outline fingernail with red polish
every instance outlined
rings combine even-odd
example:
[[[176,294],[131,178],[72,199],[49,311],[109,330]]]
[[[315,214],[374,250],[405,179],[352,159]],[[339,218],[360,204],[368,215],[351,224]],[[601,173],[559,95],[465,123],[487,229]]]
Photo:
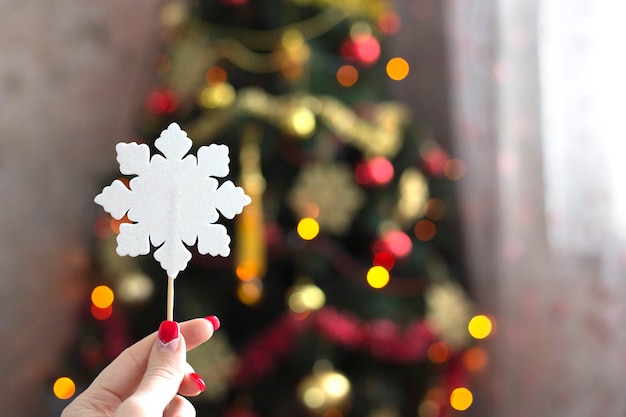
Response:
[[[219,329],[220,327],[220,322],[218,318],[214,315],[210,316],[205,317],[205,319],[211,322],[215,331]]]
[[[171,351],[175,351],[178,345],[179,335],[179,324],[174,321],[166,321],[161,322],[158,333],[158,337],[162,347],[166,348]]]
[[[189,378],[196,384],[201,392],[204,392],[206,388],[206,385],[202,378],[201,378],[199,374],[195,373],[191,373],[190,375],[189,373]]]

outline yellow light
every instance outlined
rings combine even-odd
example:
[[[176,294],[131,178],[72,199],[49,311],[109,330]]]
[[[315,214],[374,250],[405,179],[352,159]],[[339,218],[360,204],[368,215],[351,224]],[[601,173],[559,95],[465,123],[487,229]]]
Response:
[[[287,302],[290,309],[295,313],[303,313],[309,310],[313,310],[314,311],[320,309],[325,303],[325,294],[320,288],[312,284],[304,284],[306,285],[297,286],[293,288],[287,298]]]
[[[374,266],[369,269],[367,276],[367,281],[370,286],[374,288],[379,289],[385,287],[388,283],[390,279],[389,272],[384,267],[380,266]]]
[[[453,390],[450,396],[450,403],[453,408],[458,411],[463,411],[469,408],[473,401],[473,396],[471,392],[467,388],[461,387]]]
[[[311,136],[314,131],[316,127],[316,123],[315,116],[312,111],[305,107],[296,108],[291,114],[288,128],[295,134],[300,137],[305,138]]]
[[[299,221],[297,228],[297,232],[300,237],[305,240],[311,240],[315,238],[319,233],[319,224],[315,219],[311,218],[304,218]]]
[[[389,77],[393,80],[398,81],[404,79],[408,75],[409,71],[409,65],[405,59],[397,57],[389,60],[386,67],[386,71]]]
[[[101,309],[105,309],[112,305],[114,298],[114,293],[108,286],[102,285],[93,289],[91,296],[92,303],[97,307]]]
[[[140,303],[146,301],[151,297],[154,291],[154,285],[152,280],[147,275],[137,272],[131,272],[121,277],[116,293],[121,301],[128,303]]]
[[[434,401],[430,400],[424,400],[420,405],[418,409],[418,413],[419,417],[437,417],[440,413],[440,408],[438,404]]]
[[[263,291],[262,281],[257,278],[250,281],[245,281],[240,283],[237,289],[237,295],[239,299],[243,304],[248,305],[253,305],[257,303],[261,298]]]
[[[483,315],[478,315],[473,317],[470,321],[468,325],[468,330],[471,336],[477,339],[483,339],[487,337],[491,334],[493,326],[491,320],[487,316]]]
[[[71,378],[67,377],[60,377],[54,382],[53,389],[54,395],[58,398],[64,400],[71,398],[75,393],[76,389],[75,384]]]
[[[350,383],[346,377],[338,373],[334,372],[330,372],[325,374],[320,378],[320,382],[323,390],[326,395],[331,398],[336,399],[341,399],[345,397],[350,391]]]
[[[321,388],[317,387],[309,387],[303,394],[302,399],[306,406],[310,408],[315,409],[319,408],[323,405],[326,400],[326,396],[324,392]]]
[[[200,103],[207,108],[222,108],[230,106],[234,101],[236,97],[236,92],[231,84],[224,82],[216,85],[206,87],[202,92],[200,96]]]

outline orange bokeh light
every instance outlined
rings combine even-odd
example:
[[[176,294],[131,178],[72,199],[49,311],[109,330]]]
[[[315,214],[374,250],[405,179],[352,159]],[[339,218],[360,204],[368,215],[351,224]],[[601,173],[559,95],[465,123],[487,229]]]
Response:
[[[430,361],[436,364],[441,364],[446,362],[450,357],[451,351],[448,345],[444,342],[435,342],[428,347],[427,355]]]
[[[208,69],[205,74],[205,80],[208,86],[214,86],[223,83],[227,81],[227,74],[225,70],[220,67],[216,66]]]
[[[461,359],[462,361],[463,367],[469,371],[479,371],[485,369],[488,363],[489,359],[487,351],[485,349],[478,347],[473,347],[467,349],[463,354]]]
[[[465,164],[462,160],[455,158],[451,158],[445,163],[444,168],[444,173],[448,179],[456,181],[461,179],[464,177],[466,170]]]
[[[431,221],[427,219],[422,219],[417,222],[414,228],[414,233],[417,238],[422,241],[429,241],[435,236],[436,232],[436,228],[435,224]]]
[[[434,221],[441,220],[444,216],[446,211],[446,207],[444,202],[437,198],[431,198],[426,202],[425,207],[425,216],[429,219]]]
[[[358,71],[354,66],[350,65],[344,65],[339,68],[336,75],[337,80],[339,84],[345,87],[349,87],[355,84],[358,80]]]

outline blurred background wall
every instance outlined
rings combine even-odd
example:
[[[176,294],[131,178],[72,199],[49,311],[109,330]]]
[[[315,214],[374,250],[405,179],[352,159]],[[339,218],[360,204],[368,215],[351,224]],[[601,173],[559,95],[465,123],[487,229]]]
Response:
[[[89,239],[94,213],[93,196],[102,177],[114,164],[113,143],[132,135],[134,118],[148,80],[145,76],[146,60],[156,41],[155,32],[159,0],[87,2],[70,0],[43,2],[36,0],[2,0],[0,6],[0,129],[0,333],[4,335],[1,342],[0,374],[4,375],[0,391],[0,408],[13,416],[43,415],[50,392],[43,379],[56,365],[75,329],[76,304],[89,262],[86,245]]]

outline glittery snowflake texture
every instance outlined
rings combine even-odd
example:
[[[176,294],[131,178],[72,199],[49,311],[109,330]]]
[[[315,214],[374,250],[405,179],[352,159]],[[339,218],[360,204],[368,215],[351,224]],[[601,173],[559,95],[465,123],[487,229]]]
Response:
[[[155,147],[163,153],[150,156],[150,148],[147,144],[127,143],[117,143],[116,150],[121,174],[136,176],[131,179],[128,188],[121,180],[116,180],[102,191],[94,200],[116,219],[122,219],[126,215],[131,222],[122,224],[117,239],[117,253],[121,256],[128,255],[132,257],[149,254],[151,245],[158,248],[154,253],[154,257],[171,278],[176,278],[186,267],[192,255],[185,245],[192,246],[197,243],[198,253],[227,257],[230,253],[230,239],[225,226],[216,223],[219,218],[218,210],[225,218],[231,219],[252,201],[241,188],[236,186],[230,181],[225,181],[221,186],[215,177],[222,178],[229,174],[228,146],[212,144],[198,148],[197,156],[187,154],[193,143],[177,123],[171,123],[155,142]]]

